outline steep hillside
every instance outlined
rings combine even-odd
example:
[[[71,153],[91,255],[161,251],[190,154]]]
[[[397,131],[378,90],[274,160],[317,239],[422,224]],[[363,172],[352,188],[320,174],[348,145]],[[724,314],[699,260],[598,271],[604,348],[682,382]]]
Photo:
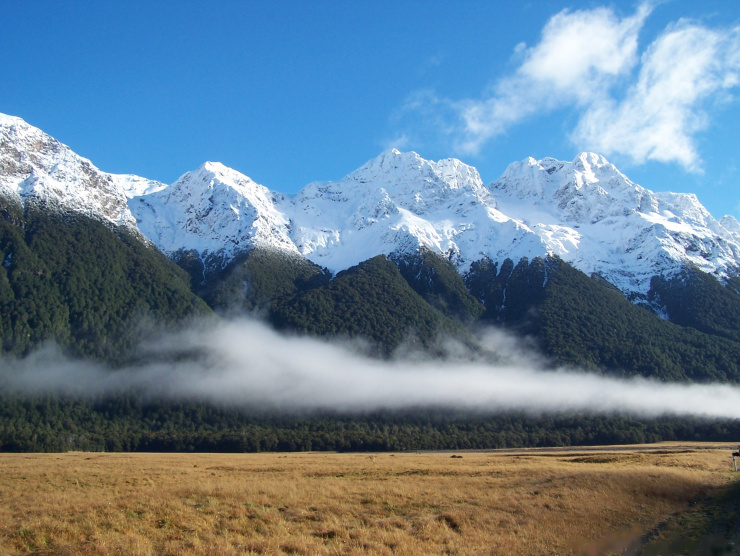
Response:
[[[153,325],[172,326],[194,316],[208,314],[209,308],[189,290],[185,273],[153,247],[147,246],[125,229],[112,229],[98,221],[79,214],[49,211],[33,202],[26,203],[25,209],[0,199],[0,308],[0,332],[5,352],[21,355],[50,339],[67,348],[72,354],[115,362],[122,362]]]
[[[716,278],[691,267],[686,267],[672,281],[661,276],[653,278],[649,299],[657,310],[665,314],[674,323],[710,334],[740,342],[740,291],[737,287],[738,279],[734,278],[727,286],[722,285]]]
[[[274,300],[270,307],[269,318],[277,327],[297,330],[318,336],[335,336],[371,340],[374,353],[390,354],[402,344],[429,348],[434,347],[439,336],[453,336],[463,339],[469,338],[460,322],[447,317],[424,301],[403,278],[397,267],[384,256],[378,256],[340,273],[331,282],[297,294]]]
[[[461,275],[450,261],[423,247],[419,252],[405,255],[395,255],[392,259],[409,285],[431,305],[450,317],[458,319],[464,323],[468,324],[474,321],[484,313],[485,309],[484,305],[473,296],[468,290]]]
[[[78,155],[65,145],[19,118],[0,114],[0,194],[6,199],[21,205],[31,199],[37,204],[52,209],[69,211],[124,228],[130,232],[138,233],[135,220],[127,205],[127,189],[139,193],[148,193],[165,185],[134,176],[115,175],[102,172],[88,160]]]
[[[247,311],[261,311],[267,309],[273,301],[324,285],[331,279],[330,273],[299,255],[269,248],[256,248],[248,252],[241,254],[204,284],[198,282],[193,289],[215,310],[231,314]],[[196,279],[202,276],[202,265],[197,265],[200,259],[190,259],[196,266]],[[183,265],[183,257],[178,257],[178,263]]]
[[[681,326],[662,319],[649,310],[631,303],[615,288],[597,276],[590,278],[559,258],[523,260],[516,265],[504,265],[489,289],[502,295],[489,295],[486,314],[513,330],[536,339],[544,353],[552,357],[555,363],[623,376],[639,375],[670,381],[740,381],[740,343],[723,333]],[[479,276],[469,276],[468,280],[479,280]]]

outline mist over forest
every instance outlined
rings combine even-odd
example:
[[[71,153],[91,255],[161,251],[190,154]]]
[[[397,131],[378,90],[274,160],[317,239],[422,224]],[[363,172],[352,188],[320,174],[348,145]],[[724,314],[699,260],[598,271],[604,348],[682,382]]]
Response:
[[[371,357],[361,342],[320,339],[292,334],[280,334],[256,319],[201,322],[176,333],[162,334],[140,346],[136,364],[112,370],[101,364],[65,357],[58,347],[51,344],[18,360],[3,361],[0,373],[4,393],[61,395],[80,399],[134,393],[151,402],[208,402],[221,406],[304,414],[311,411],[335,411],[339,413],[360,414],[385,410],[442,409],[486,415],[514,411],[530,415],[567,413],[620,414],[642,417],[683,416],[718,418],[735,418],[740,402],[740,387],[729,384],[676,384],[636,377],[621,379],[574,369],[544,367],[545,360],[528,351],[519,339],[493,328],[479,333],[480,347],[475,351],[455,340],[440,340],[437,353],[401,349],[389,358]]]

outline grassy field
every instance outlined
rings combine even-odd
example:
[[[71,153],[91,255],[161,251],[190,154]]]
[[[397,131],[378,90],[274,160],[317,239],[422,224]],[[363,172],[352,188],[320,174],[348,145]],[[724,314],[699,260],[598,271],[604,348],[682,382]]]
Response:
[[[710,500],[735,482],[730,452],[734,446],[661,444],[640,448],[632,447],[514,452],[355,454],[315,453],[269,454],[130,454],[110,453],[0,454],[0,554],[437,554],[603,554],[635,547],[646,533],[675,530],[699,500]]]

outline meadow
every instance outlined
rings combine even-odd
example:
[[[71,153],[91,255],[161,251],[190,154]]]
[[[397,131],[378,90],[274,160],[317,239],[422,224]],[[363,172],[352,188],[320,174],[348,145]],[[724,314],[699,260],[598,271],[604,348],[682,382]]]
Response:
[[[677,527],[683,516],[735,485],[730,445],[665,443],[660,445],[491,452],[346,454],[340,453],[181,454],[102,453],[0,454],[0,554],[424,554],[592,554],[619,553],[640,547],[646,535],[652,538]]]

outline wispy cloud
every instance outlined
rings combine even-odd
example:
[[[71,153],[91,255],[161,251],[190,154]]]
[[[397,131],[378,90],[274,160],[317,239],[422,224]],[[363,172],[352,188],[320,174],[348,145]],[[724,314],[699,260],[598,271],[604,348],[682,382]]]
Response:
[[[740,28],[725,33],[680,21],[655,40],[643,55],[638,79],[621,101],[606,99],[592,103],[583,115],[572,137],[574,144],[582,144],[601,152],[618,152],[626,155],[639,164],[649,159],[664,162],[678,162],[689,170],[699,170],[700,158],[695,145],[695,134],[707,126],[707,116],[703,109],[704,101],[738,85],[740,45]]]
[[[404,150],[408,148],[411,143],[409,136],[402,132],[401,134],[393,137],[382,142],[382,146],[384,150],[395,148],[400,150]]]
[[[447,346],[448,357],[431,359],[419,354],[405,354],[390,361],[374,360],[348,344],[336,344],[309,338],[280,335],[256,321],[245,320],[200,327],[158,339],[142,352],[142,364],[115,371],[84,362],[66,360],[54,349],[42,350],[21,361],[4,360],[0,366],[0,389],[4,392],[49,392],[76,395],[95,395],[132,389],[158,399],[203,400],[236,406],[294,411],[329,410],[352,412],[437,406],[489,413],[514,409],[535,414],[554,412],[630,413],[643,416],[688,415],[735,419],[740,401],[740,388],[732,385],[667,384],[643,379],[621,380],[582,372],[543,370],[541,364],[521,343],[495,330],[481,341],[488,351],[497,353],[497,361]]]
[[[620,17],[610,8],[571,11],[565,10],[553,16],[543,28],[539,42],[533,46],[517,45],[514,54],[519,63],[513,73],[495,79],[490,90],[479,98],[461,99],[438,98],[432,90],[412,94],[402,110],[422,121],[425,129],[436,128],[441,135],[451,140],[453,148],[460,154],[478,154],[486,143],[522,122],[561,108],[575,109],[579,119],[569,138],[581,150],[594,150],[606,155],[617,153],[628,157],[637,163],[652,160],[677,163],[689,170],[699,170],[701,162],[695,143],[697,134],[707,126],[707,102],[720,100],[737,85],[740,68],[740,31],[712,29],[682,19],[668,27],[640,53],[639,35],[654,7],[653,2],[643,2],[632,15]]]

